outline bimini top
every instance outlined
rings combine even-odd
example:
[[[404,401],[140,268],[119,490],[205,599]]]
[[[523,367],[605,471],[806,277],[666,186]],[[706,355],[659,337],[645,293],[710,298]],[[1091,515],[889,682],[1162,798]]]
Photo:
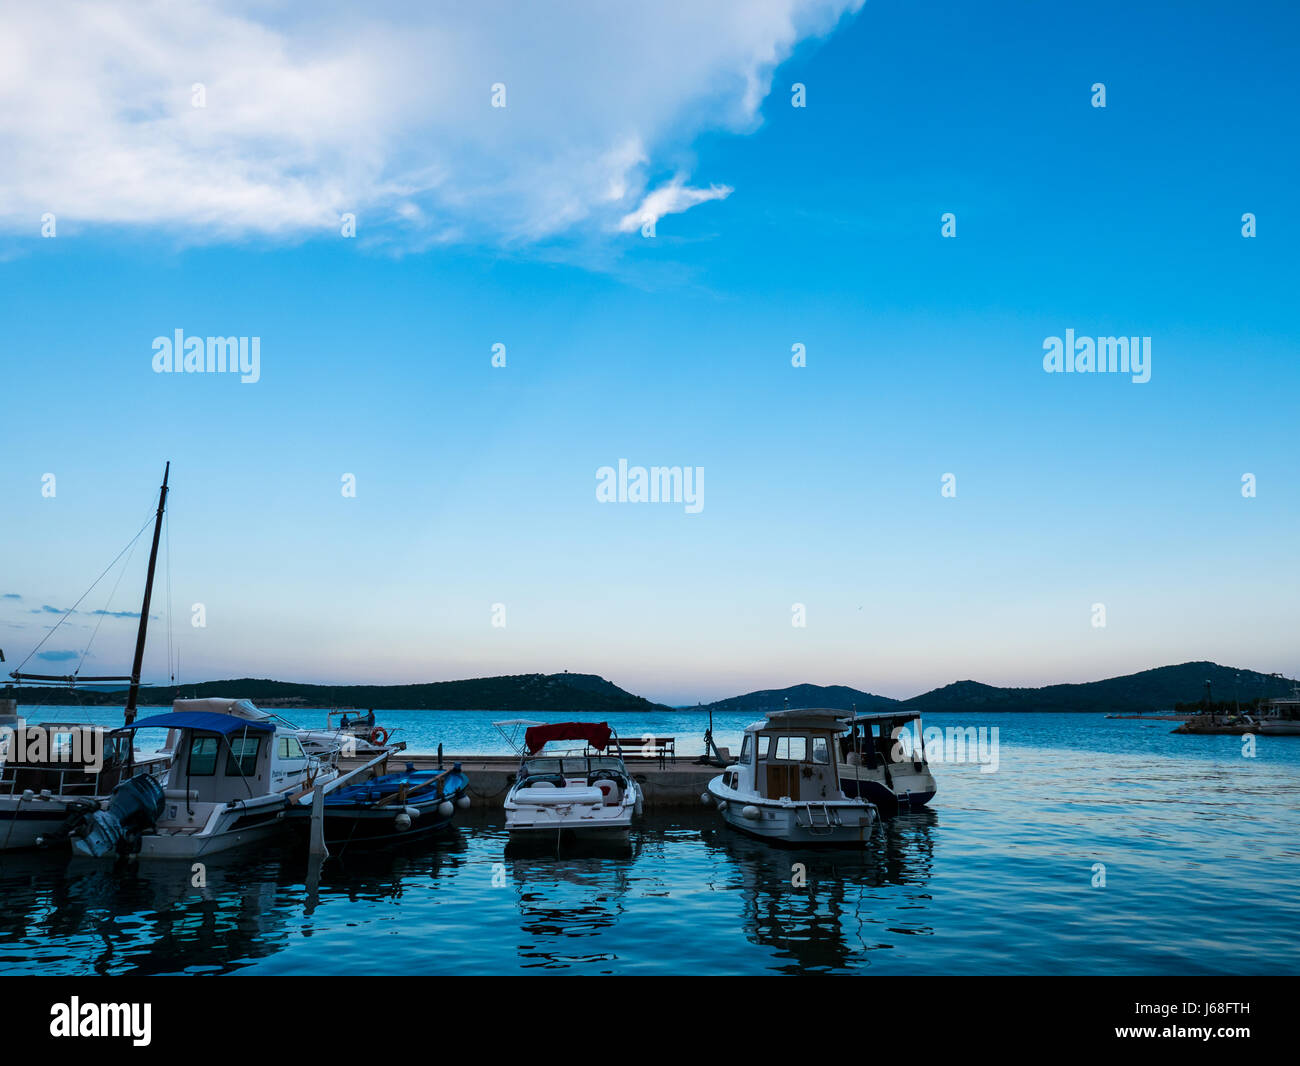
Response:
[[[229,715],[247,719],[262,720],[272,718],[270,714],[259,709],[248,699],[208,698],[204,699],[175,699],[171,708],[175,712],[199,712]]]
[[[122,731],[145,728],[190,729],[226,735],[246,730],[254,732],[275,732],[275,725],[270,722],[246,719],[227,714],[198,711],[173,711],[139,720],[122,728]]]
[[[914,710],[898,710],[896,711],[882,711],[857,714],[847,720],[853,724],[875,723],[885,721],[908,721],[920,718],[921,712]]]
[[[839,709],[827,708],[787,708],[767,713],[765,721],[752,723],[745,731],[750,732],[778,729],[800,729],[829,731],[837,733],[844,732],[848,727],[846,720],[849,716],[848,712]]]
[[[613,731],[607,723],[567,722],[532,726],[528,728],[525,734],[525,746],[528,753],[532,755],[540,751],[548,742],[558,740],[583,740],[598,750],[602,750],[608,745]]]

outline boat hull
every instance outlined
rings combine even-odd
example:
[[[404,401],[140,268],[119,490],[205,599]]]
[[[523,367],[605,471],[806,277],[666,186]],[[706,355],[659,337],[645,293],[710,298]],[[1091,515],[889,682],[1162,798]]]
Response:
[[[917,767],[909,762],[891,764],[887,772],[879,763],[876,767],[842,762],[838,766],[840,787],[845,796],[865,799],[878,805],[886,813],[899,809],[915,808],[929,803],[936,795],[937,785],[927,766]]]
[[[557,822],[546,825],[529,824],[523,825],[507,825],[511,840],[549,841],[561,837],[566,840],[597,843],[624,843],[630,840],[631,827],[630,822],[620,824],[608,825],[579,825]]]
[[[32,850],[40,847],[40,842],[62,827],[69,816],[84,808],[85,799],[77,800],[60,797],[24,799],[20,796],[0,796],[0,851]]]
[[[170,859],[196,859],[262,843],[283,833],[287,827],[286,812],[287,798],[281,794],[221,809],[202,826],[181,826],[165,821],[139,837],[138,848],[134,853],[141,860]],[[117,858],[116,851],[107,852],[96,848],[96,840],[74,836],[70,842],[74,854],[86,858]]]
[[[392,846],[449,832],[455,815],[468,791],[469,780],[457,767],[434,776],[432,771],[414,771],[377,777],[326,796],[324,808],[324,838],[327,845],[344,846]],[[293,812],[300,821],[310,818],[310,807],[304,799],[304,806]],[[413,793],[406,798],[398,799],[407,789]]]
[[[936,789],[915,792],[905,789],[896,793],[881,782],[870,780],[860,780],[841,775],[841,789],[848,798],[862,798],[879,805],[889,805],[895,802],[899,808],[918,807],[928,804],[936,794]]]
[[[354,812],[329,812],[325,819],[325,842],[334,846],[356,845],[385,846],[429,838],[449,831],[453,824],[453,817],[440,817],[433,811],[421,814],[411,822],[410,828],[402,830],[395,825],[395,812],[387,811],[380,812],[362,810]]]
[[[506,825],[512,840],[549,840],[561,837],[577,841],[619,843],[629,841],[633,817],[640,811],[642,801],[639,789],[616,807],[593,805],[572,806],[542,806],[514,802],[513,792],[506,800]]]
[[[153,860],[192,860],[264,843],[282,834],[285,829],[284,821],[276,821],[230,829],[202,837],[182,834],[160,835],[149,835],[142,838],[138,858]]]
[[[875,808],[861,801],[845,800],[804,804],[762,800],[722,788],[714,778],[707,790],[725,825],[749,836],[782,846],[807,847],[862,847],[868,843],[877,820]],[[757,816],[746,817],[747,809]]]

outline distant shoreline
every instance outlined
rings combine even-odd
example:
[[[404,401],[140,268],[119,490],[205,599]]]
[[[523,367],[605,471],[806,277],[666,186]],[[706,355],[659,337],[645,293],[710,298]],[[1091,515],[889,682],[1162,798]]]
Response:
[[[710,703],[676,706],[653,702],[627,691],[598,675],[569,673],[511,675],[407,685],[320,685],[249,678],[214,681],[178,686],[142,686],[138,700],[140,706],[169,707],[176,698],[247,698],[269,710],[289,712],[299,709],[343,710],[482,711],[506,715],[564,713],[579,715],[667,713],[763,713],[784,707],[816,706],[859,711],[956,712],[971,715],[990,713],[1087,713],[1152,716],[1201,702],[1209,690],[1216,702],[1233,701],[1244,706],[1260,699],[1290,696],[1300,683],[1293,679],[1201,661],[1167,666],[1097,681],[1028,688],[996,687],[969,680],[959,681],[902,701],[842,685],[799,684],[780,689],[766,689]],[[13,686],[1,695],[27,706],[122,706],[126,691]]]

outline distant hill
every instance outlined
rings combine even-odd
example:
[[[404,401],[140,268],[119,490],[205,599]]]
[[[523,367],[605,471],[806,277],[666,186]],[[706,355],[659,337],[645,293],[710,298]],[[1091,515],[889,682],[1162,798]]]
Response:
[[[586,714],[671,710],[630,693],[595,675],[562,673],[514,675],[409,685],[329,686],[246,678],[198,683],[176,687],[141,687],[139,698],[140,705],[167,706],[176,698],[249,698],[253,700],[295,701],[303,706],[326,707],[335,706],[382,709],[431,709],[512,711],[569,711]],[[126,690],[108,692],[79,689],[24,687],[11,692],[21,705],[123,705]]]
[[[809,684],[800,684],[781,689],[762,690],[708,704],[693,709],[718,712],[752,712],[758,714],[781,709],[788,704],[791,708],[820,707],[849,710],[855,706],[860,711],[885,709],[898,704],[897,700],[838,685],[824,686]]]
[[[1148,713],[1202,700],[1205,680],[1211,680],[1215,702],[1291,695],[1295,682],[1248,670],[1240,670],[1207,662],[1191,662],[1093,682],[1030,688],[1001,688],[966,679],[902,701],[843,686],[803,684],[754,692],[685,710],[762,713],[786,706],[868,710],[902,709],[973,714],[999,712],[1073,712]],[[514,675],[409,685],[329,686],[246,678],[172,687],[141,687],[140,704],[164,707],[177,697],[244,697],[272,706],[351,707],[361,708],[571,712],[583,715],[625,712],[656,712],[673,710],[630,693],[597,675],[564,673]],[[22,705],[123,705],[126,691],[25,687],[6,692]]]
[[[1206,680],[1211,681],[1214,701],[1239,699],[1243,702],[1258,698],[1290,695],[1295,682],[1248,670],[1241,670],[1202,661],[1156,668],[1129,675],[1092,682],[1031,688],[1000,688],[969,680],[956,682],[901,702],[900,707],[923,711],[948,711],[968,713],[1009,712],[1083,712],[1136,713],[1172,709],[1176,703],[1196,702],[1204,697]]]

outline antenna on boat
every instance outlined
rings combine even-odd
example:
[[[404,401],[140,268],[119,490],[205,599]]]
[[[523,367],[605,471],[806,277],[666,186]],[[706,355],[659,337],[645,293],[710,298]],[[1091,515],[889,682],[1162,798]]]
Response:
[[[135,720],[150,606],[162,523],[168,489],[170,462],[165,465],[164,476],[160,491],[139,625],[130,680],[130,684],[124,718],[126,725],[131,725]]]

